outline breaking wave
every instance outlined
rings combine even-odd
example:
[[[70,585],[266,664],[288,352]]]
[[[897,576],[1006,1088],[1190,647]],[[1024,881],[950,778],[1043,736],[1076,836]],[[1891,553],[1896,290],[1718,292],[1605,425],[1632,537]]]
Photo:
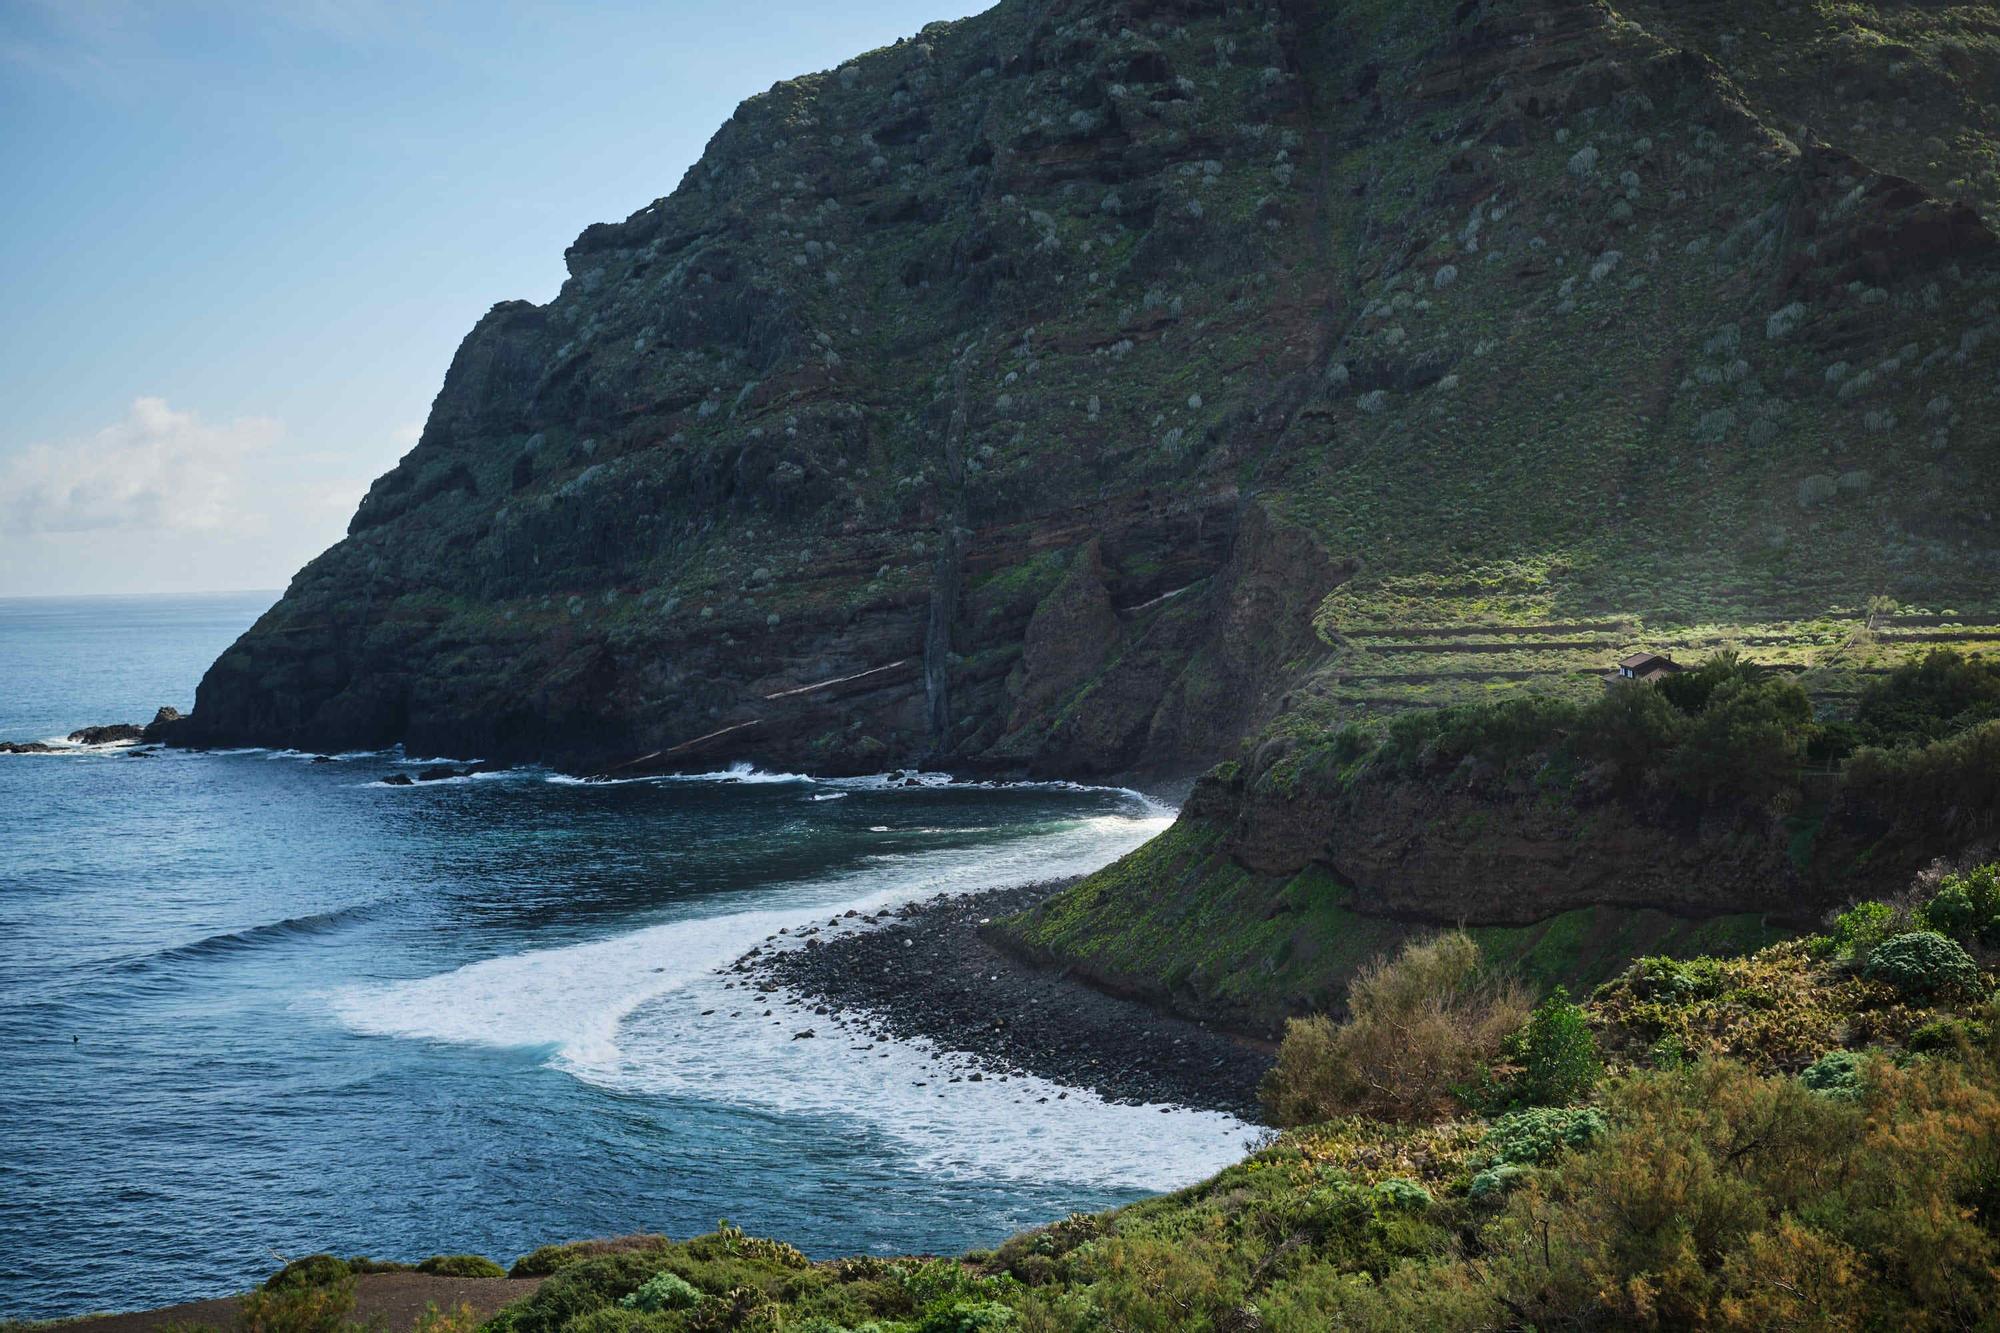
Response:
[[[940,892],[967,893],[1083,874],[1140,845],[1171,822],[1171,810],[1137,797],[1119,814],[1061,820],[998,844],[877,856],[856,871],[760,889],[747,910],[672,920],[596,940],[498,957],[411,981],[346,987],[329,996],[332,1013],[351,1031],[378,1036],[544,1050],[549,1064],[585,1082],[611,1090],[867,1124],[933,1171],[958,1177],[1060,1180],[1139,1189],[1165,1189],[1198,1178],[1239,1155],[1250,1129],[1232,1117],[1212,1112],[1106,1103],[1094,1095],[1027,1078],[950,1082],[954,1060],[922,1043],[877,1043],[867,1050],[820,1019],[727,985],[721,969],[780,928],[848,908],[868,913]],[[815,1023],[822,1036],[794,1041],[794,1033]]]

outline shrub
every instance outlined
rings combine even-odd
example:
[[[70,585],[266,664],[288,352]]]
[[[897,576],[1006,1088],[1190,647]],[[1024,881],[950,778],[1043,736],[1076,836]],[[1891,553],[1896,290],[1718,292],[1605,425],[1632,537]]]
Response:
[[[638,1290],[663,1267],[664,1256],[656,1252],[628,1251],[587,1258],[558,1269],[531,1296],[513,1305],[501,1316],[509,1333],[559,1333],[569,1321],[618,1303],[626,1296]]]
[[[353,1276],[352,1268],[347,1261],[329,1253],[321,1253],[290,1261],[264,1282],[264,1290],[272,1291],[301,1287],[330,1285],[346,1281]]]
[[[1631,971],[1632,990],[1640,999],[1682,1005],[1719,996],[1724,988],[1724,977],[1715,959],[1705,957],[1687,961],[1661,956],[1647,956],[1636,960]]]
[[[643,1233],[635,1233],[622,1237],[586,1240],[541,1246],[516,1261],[507,1275],[513,1277],[549,1276],[563,1269],[596,1257],[627,1252],[656,1252],[664,1250],[671,1243],[666,1236]]]
[[[995,1301],[972,1301],[954,1300],[927,1311],[916,1324],[916,1333],[983,1333],[1016,1328],[1019,1324],[1019,1316],[1007,1306]]]
[[[1603,1073],[1596,1042],[1582,1008],[1570,1002],[1567,991],[1559,986],[1538,1006],[1523,1027],[1510,1041],[1510,1054],[1523,1066],[1509,1086],[1515,1101],[1528,1106],[1550,1106],[1567,1104],[1585,1097]]]
[[[1503,1196],[1532,1175],[1532,1168],[1509,1164],[1502,1164],[1477,1172],[1470,1181],[1469,1196],[1476,1201],[1484,1201]]]
[[[1892,937],[1870,952],[1864,971],[1870,978],[1885,981],[1909,996],[1934,996],[1971,993],[1978,984],[1978,969],[1962,946],[1935,931],[1916,931]]]
[[[1373,1191],[1382,1204],[1393,1209],[1416,1211],[1426,1210],[1434,1205],[1435,1200],[1430,1191],[1417,1182],[1402,1178],[1390,1178],[1377,1182],[1373,1187]]]
[[[1379,960],[1363,968],[1349,985],[1347,1021],[1337,1025],[1323,1015],[1291,1021],[1262,1091],[1275,1123],[1298,1126],[1353,1113],[1403,1120],[1435,1118],[1452,1108],[1455,1090],[1474,1084],[1499,1052],[1502,1042],[1527,1016],[1527,1002],[1518,984],[1494,977],[1484,966],[1477,944],[1461,931],[1406,945],[1394,961]]]
[[[349,1256],[345,1261],[351,1273],[356,1276],[385,1273],[395,1273],[415,1271],[415,1266],[397,1261],[375,1259],[365,1256]]]
[[[1919,923],[1961,942],[1979,942],[1990,946],[2000,946],[2000,865],[1989,864],[1966,873],[1945,876],[1931,898],[1916,913]]]
[[[1990,1066],[1971,1077],[1953,1062],[1924,1062],[1906,1071],[1880,1061],[1871,1071],[1865,1106],[1815,1095],[1795,1079],[1765,1078],[1718,1060],[1675,1073],[1638,1075],[1610,1096],[1614,1132],[1549,1169],[1543,1190],[1519,1194],[1483,1237],[1482,1275],[1492,1296],[1520,1324],[1538,1327],[1871,1327],[1920,1329],[1978,1327],[1991,1316],[1993,1264],[2000,1263],[2000,1241],[1968,1205],[1992,1173],[2000,1113]]]
[[[476,1254],[434,1255],[415,1265],[418,1272],[440,1276],[472,1278],[506,1277],[506,1270],[492,1260]]]
[[[247,1293],[240,1303],[237,1326],[241,1333],[343,1333],[356,1327],[350,1320],[355,1301],[355,1279],[345,1274],[334,1280],[297,1280]],[[330,1271],[321,1265],[320,1272]]]
[[[1867,1058],[1863,1053],[1845,1050],[1830,1051],[1800,1073],[1800,1082],[1809,1089],[1826,1096],[1856,1101],[1862,1096]]]
[[[640,1287],[623,1298],[619,1303],[624,1308],[648,1313],[693,1308],[702,1298],[701,1292],[681,1277],[671,1272],[661,1272],[649,1279]]]
[[[1604,1134],[1608,1124],[1603,1113],[1593,1108],[1534,1108],[1501,1115],[1493,1123],[1482,1145],[1482,1161],[1491,1166],[1531,1166],[1545,1164],[1567,1149],[1589,1146]]]
[[[1912,1030],[1903,1043],[1909,1051],[1922,1054],[1936,1053],[1961,1054],[1985,1045],[1991,1040],[1992,1028],[1988,1023],[1954,1018],[1940,1018],[1925,1023]]]
[[[1880,943],[1901,931],[1905,924],[1903,914],[1890,904],[1872,900],[1859,903],[1834,917],[1829,934],[1833,953],[1839,957],[1865,960]]]

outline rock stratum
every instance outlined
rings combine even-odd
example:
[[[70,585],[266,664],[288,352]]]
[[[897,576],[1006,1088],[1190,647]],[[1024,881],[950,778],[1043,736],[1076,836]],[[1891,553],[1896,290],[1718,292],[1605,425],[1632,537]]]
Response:
[[[838,773],[911,763],[1064,775],[1195,772],[1290,710],[1394,708],[1535,679],[1545,659],[1377,663],[1366,633],[1421,629],[1455,652],[1489,623],[1595,653],[1667,626],[1805,624],[1880,598],[1960,616],[1993,600],[2000,258],[1991,224],[2000,191],[2000,36],[1987,6],[1413,0],[1229,5],[1169,0],[1011,0],[746,101],[671,195],[578,237],[554,301],[496,305],[459,347],[417,446],[369,490],[348,530],[209,671],[177,740],[329,748],[376,746],[594,767],[699,767],[742,758]]]

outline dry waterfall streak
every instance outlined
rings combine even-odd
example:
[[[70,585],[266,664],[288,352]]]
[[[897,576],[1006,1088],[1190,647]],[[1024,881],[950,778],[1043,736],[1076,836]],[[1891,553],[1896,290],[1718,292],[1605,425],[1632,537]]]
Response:
[[[964,1178],[1059,1179],[1116,1188],[1163,1189],[1186,1183],[1235,1159],[1253,1131],[1236,1118],[1216,1112],[1109,1103],[1093,1094],[1031,1078],[954,1082],[936,1072],[966,1062],[921,1043],[879,1043],[866,1052],[819,1019],[828,1039],[793,1039],[814,1017],[780,999],[727,988],[720,970],[754,944],[814,917],[845,911],[874,912],[939,892],[970,893],[1088,872],[1133,849],[1168,826],[1173,812],[1134,794],[1130,813],[1081,818],[994,846],[880,856],[860,870],[822,880],[774,886],[739,899],[741,910],[672,921],[566,946],[521,952],[411,981],[342,988],[330,998],[335,1015],[361,1034],[486,1046],[545,1048],[550,1064],[587,1084],[617,1092],[747,1107],[779,1115],[834,1116],[866,1124],[929,1171]],[[737,771],[733,780],[783,781],[786,776]]]

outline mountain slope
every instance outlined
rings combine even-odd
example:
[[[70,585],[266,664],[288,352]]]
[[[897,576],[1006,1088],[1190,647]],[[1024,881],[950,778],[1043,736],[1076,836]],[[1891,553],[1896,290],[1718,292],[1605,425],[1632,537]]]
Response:
[[[1640,638],[1760,637],[1810,659],[1828,623],[1885,596],[1909,614],[1992,610],[2000,265],[1990,221],[2000,190],[2000,27],[1987,7],[1919,4],[1611,6],[1535,0],[1287,5],[1013,0],[745,102],[672,196],[578,238],[554,302],[496,306],[460,347],[417,447],[370,490],[349,530],[203,680],[187,739],[327,746],[383,745],[585,764],[695,765],[743,756],[834,771],[915,762],[1071,774],[1199,769],[1284,712],[1328,718],[1509,689],[1562,688]]]

